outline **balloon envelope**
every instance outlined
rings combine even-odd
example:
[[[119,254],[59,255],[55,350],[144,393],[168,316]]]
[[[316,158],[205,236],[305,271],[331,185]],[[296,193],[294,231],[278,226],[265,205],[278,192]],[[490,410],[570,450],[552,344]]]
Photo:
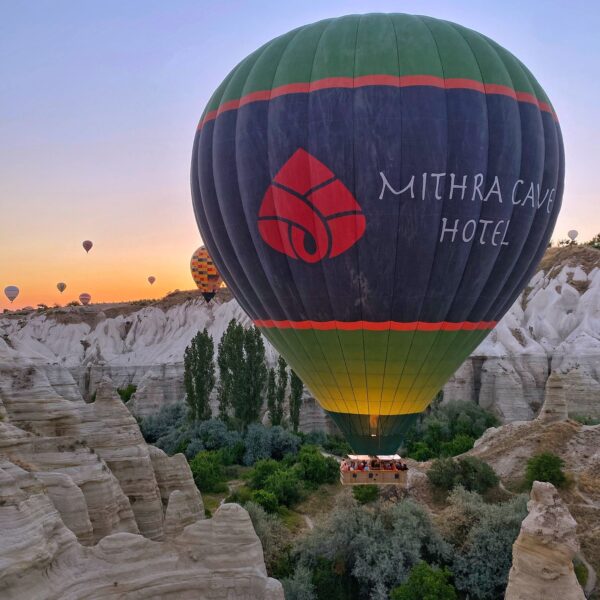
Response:
[[[19,294],[19,288],[13,285],[5,287],[4,292],[6,296],[9,300],[11,303],[16,299]]]
[[[66,288],[67,287],[65,283],[61,282],[57,283],[57,286],[56,286],[60,293],[63,293]]]
[[[85,250],[87,254],[93,246],[93,245],[92,241],[88,240],[85,240],[82,244],[82,245]]]
[[[149,276],[148,279],[148,281],[152,286],[156,280],[157,279],[153,276]]]
[[[302,27],[271,41],[242,61],[215,91],[200,120],[194,142],[191,179],[194,208],[201,235],[227,285],[252,319],[287,361],[342,430],[357,453],[394,453],[403,435],[452,374],[503,316],[531,277],[549,241],[561,205],[564,173],[563,145],[557,117],[543,89],[519,61],[493,41],[463,27],[428,17],[370,14],[328,20]]]
[[[207,303],[212,299],[221,285],[222,280],[220,275],[206,248],[203,246],[196,250],[192,256],[190,263],[191,274],[197,286]]]
[[[90,303],[91,299],[91,295],[88,293],[82,293],[81,295],[80,293],[79,299],[82,305],[86,306]]]
[[[578,235],[578,231],[576,230],[569,230],[567,236],[572,240],[570,241],[575,241]]]

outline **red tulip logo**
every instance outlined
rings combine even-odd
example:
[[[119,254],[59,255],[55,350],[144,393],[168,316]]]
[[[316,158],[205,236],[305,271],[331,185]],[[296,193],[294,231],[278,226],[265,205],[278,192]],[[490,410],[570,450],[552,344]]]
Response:
[[[366,221],[359,205],[353,195],[328,167],[300,147],[281,168],[266,191],[258,214],[258,226],[261,237],[270,247],[292,258],[311,263],[338,256],[350,248],[363,236],[366,226]]]

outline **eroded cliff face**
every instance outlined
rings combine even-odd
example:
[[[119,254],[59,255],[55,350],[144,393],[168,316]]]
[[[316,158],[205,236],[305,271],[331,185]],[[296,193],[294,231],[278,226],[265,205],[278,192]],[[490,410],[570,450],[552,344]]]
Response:
[[[572,562],[580,547],[576,537],[576,523],[552,483],[534,482],[528,506],[528,515],[523,521],[520,533],[513,547],[513,561],[505,597],[506,600],[546,600],[553,598],[564,600],[585,600],[585,595],[577,580]]]
[[[59,395],[44,370],[31,367],[15,379],[7,378],[0,392],[0,597],[8,599],[38,598],[43,599],[137,598],[284,599],[280,583],[267,578],[261,546],[246,512],[238,505],[223,505],[212,519],[204,519],[204,507],[184,456],[171,457],[145,443],[136,422],[106,378],[98,383],[94,402],[86,404],[78,395]],[[26,385],[36,388],[28,395]]]

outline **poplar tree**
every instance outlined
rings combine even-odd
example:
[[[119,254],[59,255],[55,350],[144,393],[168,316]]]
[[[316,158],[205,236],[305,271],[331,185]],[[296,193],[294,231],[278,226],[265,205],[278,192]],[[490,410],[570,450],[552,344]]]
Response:
[[[244,375],[242,392],[233,399],[234,414],[243,431],[249,424],[258,420],[263,400],[263,394],[268,375],[265,359],[265,349],[260,331],[254,326],[245,330],[243,339],[244,363],[242,371]]]
[[[290,378],[290,400],[289,404],[290,416],[290,422],[294,432],[298,432],[299,420],[299,416],[304,386],[302,381],[295,372],[291,369]]]
[[[184,385],[186,393],[186,401],[189,407],[188,414],[191,421],[199,421],[211,419],[211,411],[209,403],[209,399],[215,383],[214,348],[213,340],[205,328],[202,332],[198,332],[184,352]]]
[[[276,387],[275,372],[273,368],[270,368],[268,372],[267,387],[267,406],[269,413],[269,417],[272,425],[275,425],[274,421],[276,418]]]
[[[229,412],[233,409],[237,399],[243,394],[244,366],[244,339],[245,335],[243,326],[232,318],[219,343],[217,360],[220,378],[217,391],[219,407],[219,417],[226,422],[229,418]]]
[[[274,425],[281,425],[283,420],[284,404],[288,378],[287,373],[287,364],[285,360],[282,356],[279,355],[277,367],[277,379],[275,393],[275,410],[272,415],[271,422]]]

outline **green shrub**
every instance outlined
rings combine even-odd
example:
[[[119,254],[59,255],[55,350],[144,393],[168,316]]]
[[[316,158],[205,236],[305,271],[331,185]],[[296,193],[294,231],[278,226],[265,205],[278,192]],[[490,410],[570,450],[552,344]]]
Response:
[[[323,456],[318,447],[307,445],[302,447],[298,455],[298,463],[300,466],[299,470],[303,479],[317,485],[324,483],[334,483],[339,477],[339,464],[334,458]]]
[[[269,513],[272,513],[276,512],[279,506],[278,498],[271,492],[261,489],[260,489],[253,492],[252,495],[251,500],[262,507],[262,508]]]
[[[243,464],[249,466],[254,465],[258,460],[271,458],[271,437],[269,429],[257,423],[252,423],[248,428],[244,439],[245,443],[245,452],[243,458]]]
[[[374,501],[378,498],[379,494],[379,490],[377,485],[358,485],[352,488],[352,492],[355,499],[361,504],[367,504]]]
[[[457,600],[457,594],[455,589],[449,582],[452,576],[451,572],[447,569],[440,569],[429,565],[425,562],[421,562],[413,567],[406,582],[393,590],[390,596],[391,600]]]
[[[117,391],[123,402],[126,403],[130,400],[132,395],[136,392],[137,388],[138,387],[132,384],[128,384],[125,388],[117,388]]]
[[[460,433],[462,434],[458,434],[449,441],[441,443],[441,455],[450,457],[462,454],[473,448],[475,438],[469,435]]]
[[[325,441],[322,445],[323,449],[328,452],[337,456],[342,457],[352,453],[352,449],[346,440],[342,436],[336,435],[328,435]]]
[[[252,497],[253,493],[248,487],[244,486],[240,486],[233,491],[225,500],[225,502],[230,503],[236,503],[241,505],[245,505],[248,502],[252,501]]]
[[[497,485],[499,480],[493,469],[485,462],[475,457],[468,456],[461,459],[448,458],[435,460],[432,465],[427,474],[429,481],[436,487],[448,491],[460,486],[469,491],[475,491],[479,493],[483,493],[489,489]]]
[[[253,502],[248,502],[245,506],[251,519],[255,531],[262,545],[268,575],[279,579],[291,576],[293,569],[290,558],[291,540],[291,533],[282,523],[280,518],[276,515],[267,513],[262,507]]]
[[[557,487],[562,487],[566,482],[566,477],[562,470],[564,462],[561,458],[554,454],[549,452],[545,452],[532,457],[527,461],[526,474],[527,483],[531,486],[534,481],[550,482]]]
[[[574,570],[578,581],[581,586],[584,587],[586,586],[588,580],[589,574],[587,567],[581,562],[575,562],[574,565]]]
[[[227,491],[227,486],[224,480],[224,470],[219,453],[214,451],[203,451],[198,453],[190,463],[190,466],[196,485],[201,492],[215,493]]]
[[[301,487],[299,478],[293,469],[280,469],[267,477],[264,484],[264,490],[273,494],[276,498],[278,503],[289,507],[299,501],[301,496]]]
[[[406,438],[406,455],[417,460],[428,460],[435,457],[452,456],[463,453],[472,447],[472,442],[481,436],[486,429],[498,424],[498,419],[491,413],[472,402],[451,401],[443,405],[435,406],[414,426],[408,432]]]
[[[282,468],[282,465],[273,459],[262,459],[257,462],[249,475],[248,482],[249,487],[255,490],[263,488],[268,477]]]
[[[277,425],[270,428],[269,430],[271,441],[271,457],[277,460],[281,460],[287,455],[296,455],[300,446],[300,438],[293,433],[284,429],[282,426]]]

